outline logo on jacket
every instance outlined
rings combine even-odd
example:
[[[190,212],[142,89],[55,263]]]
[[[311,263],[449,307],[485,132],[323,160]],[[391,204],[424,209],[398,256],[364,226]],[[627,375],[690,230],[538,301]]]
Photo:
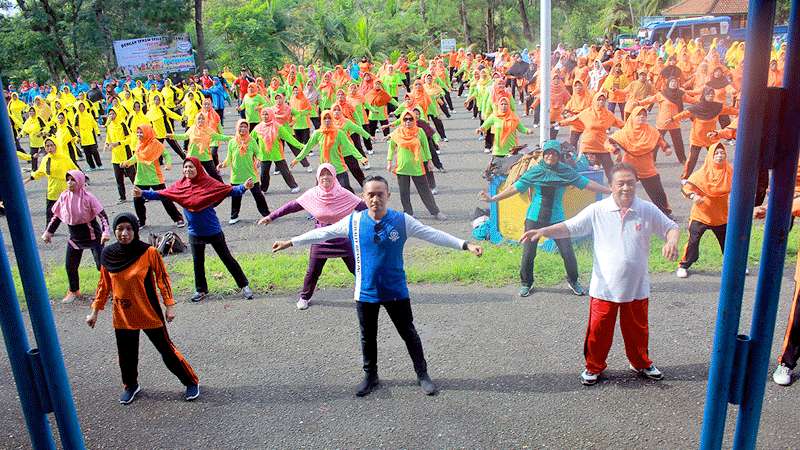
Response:
[[[398,231],[395,229],[393,229],[389,234],[389,239],[393,242],[395,242],[400,239],[400,235]]]

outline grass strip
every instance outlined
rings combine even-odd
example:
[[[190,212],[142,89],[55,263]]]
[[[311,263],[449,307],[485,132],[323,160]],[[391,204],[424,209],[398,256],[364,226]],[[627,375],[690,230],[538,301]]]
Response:
[[[469,253],[436,247],[410,245],[405,252],[406,270],[409,284],[436,284],[457,283],[491,287],[518,284],[521,249],[519,245],[493,245],[487,242],[484,245],[484,257],[477,259]],[[308,260],[307,249],[295,249],[278,255],[270,253],[241,253],[235,255],[250,280],[252,290],[262,294],[293,294],[301,288]],[[189,296],[194,292],[193,263],[189,254],[165,257],[176,297]],[[537,286],[554,286],[565,282],[565,273],[560,254],[539,250],[535,265],[535,282]],[[209,256],[205,261],[209,290],[215,294],[230,295],[238,290],[232,278],[218,258]],[[700,258],[691,271],[721,272],[722,255],[714,235],[710,232],[705,234],[701,242]],[[318,286],[324,288],[351,288],[354,280],[340,259],[328,261]],[[68,282],[62,263],[48,262],[45,271],[46,282],[51,298],[59,298],[67,292]],[[588,285],[592,264],[591,241],[585,240],[574,246],[582,281]],[[678,263],[666,260],[661,255],[662,240],[654,239],[651,246],[650,265],[651,273],[674,272]],[[80,269],[82,291],[90,295],[96,286],[99,274],[94,268],[88,256]],[[763,237],[763,226],[759,225],[752,230],[749,258],[752,267],[757,263]],[[793,229],[788,238],[787,264],[795,263],[798,244],[798,229]],[[14,267],[14,276],[18,297],[22,292],[18,271]],[[684,231],[681,237],[681,253],[688,237]]]

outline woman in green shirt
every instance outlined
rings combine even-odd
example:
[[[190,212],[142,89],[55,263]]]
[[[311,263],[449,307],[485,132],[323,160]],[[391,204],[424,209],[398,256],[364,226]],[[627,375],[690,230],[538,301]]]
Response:
[[[425,161],[430,160],[430,153],[426,133],[418,127],[414,115],[411,111],[404,111],[400,117],[401,126],[389,135],[389,146],[387,158],[387,171],[395,173],[397,177],[402,206],[405,213],[413,216],[413,209],[410,198],[410,182],[413,181],[419,195],[430,214],[438,220],[446,220],[446,216],[440,212],[432,193],[426,177]]]
[[[235,136],[225,136],[228,146],[226,159],[218,165],[217,169],[221,171],[224,167],[231,167],[230,184],[234,187],[244,184],[248,179],[258,180],[255,170],[256,164],[262,154],[263,143],[258,133],[250,133],[248,122],[244,119],[237,121]],[[250,190],[255,201],[258,210],[262,217],[266,217],[270,212],[259,183],[257,181]],[[231,212],[229,224],[235,224],[239,222],[239,216],[242,196],[231,196]]]
[[[195,124],[184,133],[180,134],[168,134],[166,138],[171,138],[183,141],[188,141],[188,146],[187,157],[191,156],[197,158],[201,163],[208,174],[219,181],[223,181],[213,162],[211,148],[214,142],[223,140],[225,136],[208,127],[208,120],[205,114],[201,112],[196,115]]]
[[[307,156],[313,148],[319,145],[320,149],[320,163],[328,163],[334,166],[337,172],[336,176],[342,186],[353,192],[347,172],[345,157],[352,156],[366,165],[367,159],[357,152],[355,148],[348,138],[346,132],[340,129],[335,126],[332,113],[328,110],[323,112],[321,116],[322,124],[321,128],[313,133],[309,141],[300,153],[291,163],[289,167],[294,167],[297,163]]]
[[[253,130],[252,134],[257,134],[261,139],[262,150],[258,157],[261,161],[261,171],[260,176],[262,192],[266,193],[270,183],[270,170],[273,162],[293,194],[301,191],[291,172],[285,160],[283,142],[298,149],[302,148],[303,144],[296,140],[287,125],[280,125],[275,117],[274,111],[269,108],[263,108],[260,114],[261,121]]]
[[[260,121],[259,111],[269,105],[266,99],[257,93],[257,86],[253,83],[248,85],[247,93],[242,100],[242,104],[237,109],[245,111],[245,118],[248,122],[251,132]]]
[[[518,144],[517,137],[518,131],[529,135],[531,131],[524,126],[517,115],[511,110],[509,97],[501,97],[498,103],[498,110],[488,117],[480,127],[476,130],[476,134],[490,131],[494,137],[491,150],[485,148],[485,153],[491,152],[493,157],[492,160],[496,158],[503,158],[509,155],[510,150]]]

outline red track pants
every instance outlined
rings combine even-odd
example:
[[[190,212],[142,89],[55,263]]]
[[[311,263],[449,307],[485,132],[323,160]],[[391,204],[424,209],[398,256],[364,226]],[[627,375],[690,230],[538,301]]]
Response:
[[[625,345],[626,356],[635,369],[643,369],[651,366],[652,362],[648,357],[648,298],[626,303],[616,303],[590,297],[590,312],[584,347],[584,353],[586,361],[586,369],[593,373],[599,374],[607,367],[606,360],[613,341],[617,312],[620,311],[620,326]]]

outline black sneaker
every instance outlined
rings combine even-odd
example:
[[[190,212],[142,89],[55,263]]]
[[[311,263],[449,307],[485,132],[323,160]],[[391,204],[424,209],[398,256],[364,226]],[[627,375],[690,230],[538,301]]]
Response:
[[[195,302],[199,302],[206,298],[208,294],[205,292],[195,292],[193,296],[190,299],[190,301]]]
[[[136,387],[129,388],[125,388],[119,399],[119,403],[125,405],[129,404],[133,402],[137,394],[141,389],[139,385],[134,386]]]
[[[377,374],[365,374],[364,378],[361,383],[357,387],[356,392],[356,396],[363,397],[371,393],[375,388],[379,386],[379,379]]]
[[[194,400],[199,397],[200,393],[200,389],[199,384],[194,384],[192,385],[186,386],[185,394],[184,398],[186,401],[190,401]]]
[[[427,373],[426,373],[418,377],[417,383],[422,389],[425,394],[430,396],[435,395],[438,391],[436,386],[431,379]]]
[[[572,292],[577,296],[584,296],[587,294],[587,290],[585,288],[580,282],[579,280],[572,282],[568,280],[568,284]]]

